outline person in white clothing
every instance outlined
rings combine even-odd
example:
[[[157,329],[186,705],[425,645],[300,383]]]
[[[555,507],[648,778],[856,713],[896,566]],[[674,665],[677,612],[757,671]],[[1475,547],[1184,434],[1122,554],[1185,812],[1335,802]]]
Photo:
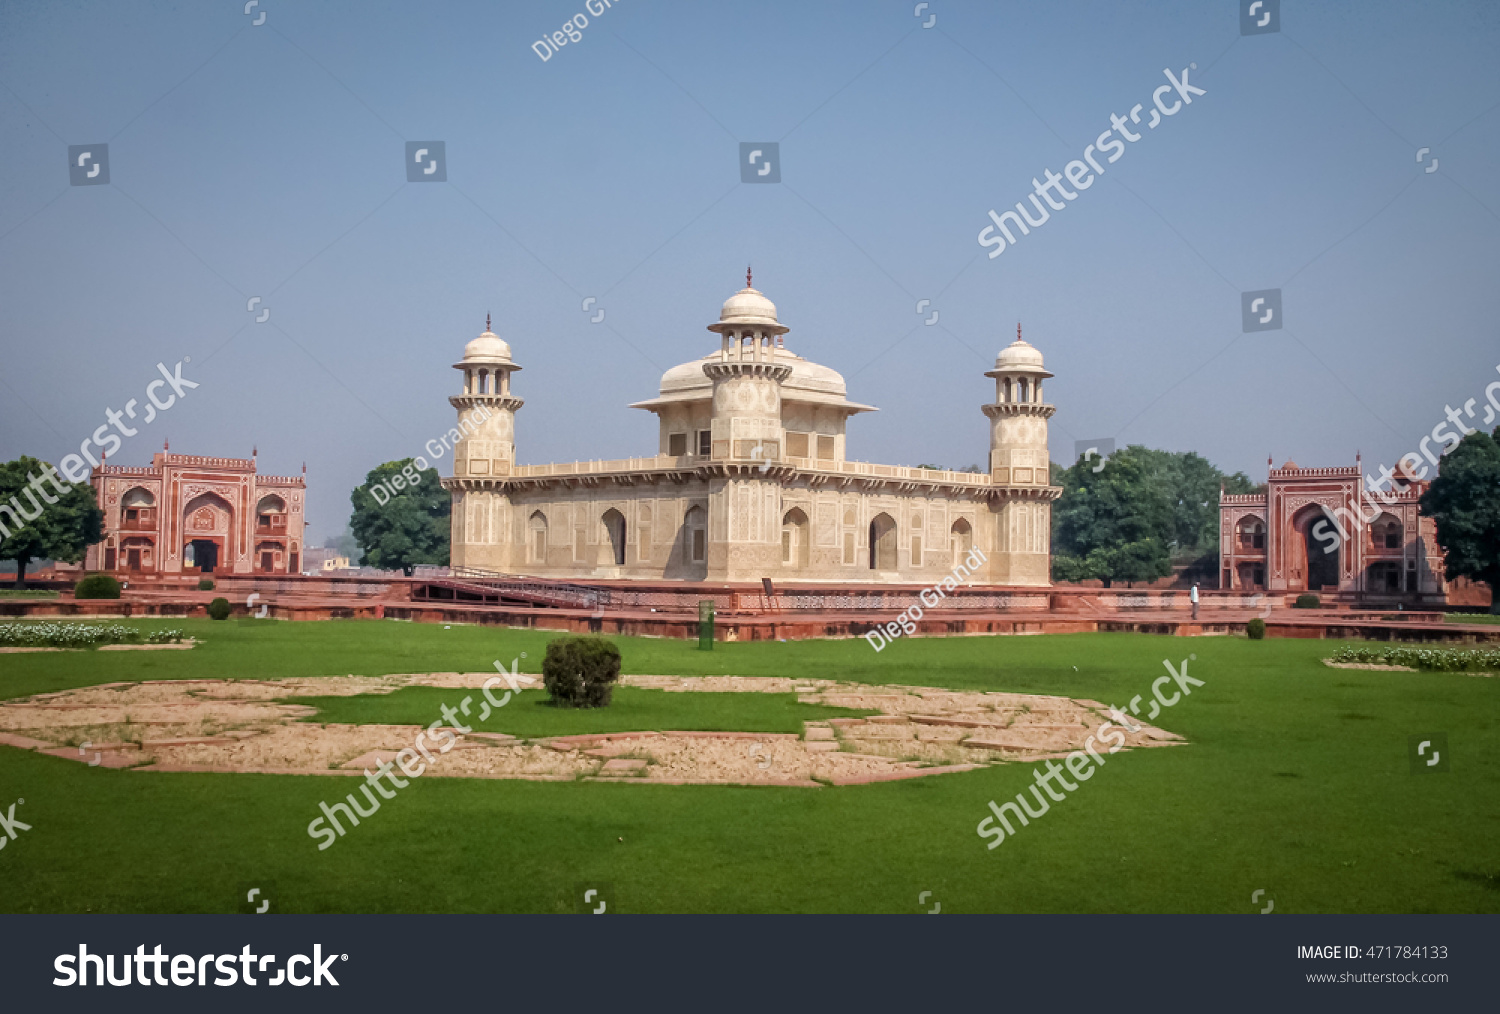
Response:
[[[1192,607],[1192,619],[1197,621],[1199,608],[1199,591],[1198,586],[1195,582],[1191,587],[1190,596],[1190,600]]]

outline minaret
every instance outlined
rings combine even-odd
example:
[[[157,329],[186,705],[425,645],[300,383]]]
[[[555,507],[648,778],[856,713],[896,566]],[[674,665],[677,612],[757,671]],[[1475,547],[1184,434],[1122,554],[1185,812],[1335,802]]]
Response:
[[[722,337],[719,356],[703,364],[704,373],[712,380],[711,460],[715,470],[710,486],[707,574],[708,580],[751,580],[771,574],[780,569],[780,482],[772,471],[782,458],[781,384],[791,375],[792,367],[779,352],[780,339],[789,329],[778,322],[774,304],[751,286],[751,274],[747,268],[747,285],[724,302],[719,321],[706,328]]]
[[[990,473],[995,491],[993,509],[998,516],[995,554],[991,557],[989,580],[999,584],[1042,586],[1050,585],[1050,504],[1062,491],[1051,485],[1047,420],[1055,413],[1055,406],[1043,402],[1042,380],[1054,376],[1045,370],[1042,354],[1021,338],[1021,327],[1017,324],[1017,339],[998,354],[994,369],[984,374],[996,380],[995,402],[981,407],[990,420]]]
[[[452,447],[452,478],[442,481],[453,497],[450,548],[450,564],[504,572],[509,566],[509,498],[504,486],[515,465],[514,413],[525,403],[511,394],[511,374],[522,368],[512,361],[510,346],[492,331],[488,314],[485,331],[466,345],[463,359],[453,367],[463,372],[463,392],[448,399],[458,413],[458,425],[447,441]],[[434,460],[446,454],[441,441],[434,440],[425,448]]]

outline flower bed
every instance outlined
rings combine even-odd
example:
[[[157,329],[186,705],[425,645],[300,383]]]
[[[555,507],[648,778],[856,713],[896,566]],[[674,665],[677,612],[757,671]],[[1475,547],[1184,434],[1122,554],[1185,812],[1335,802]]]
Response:
[[[1336,663],[1371,663],[1406,666],[1420,670],[1435,671],[1500,671],[1500,649],[1461,650],[1450,648],[1416,648],[1396,646],[1384,647],[1346,647],[1339,648],[1330,659]]]
[[[71,648],[90,648],[108,644],[156,644],[177,643],[184,638],[184,632],[177,628],[147,632],[134,627],[118,624],[35,622],[0,623],[0,646]]]

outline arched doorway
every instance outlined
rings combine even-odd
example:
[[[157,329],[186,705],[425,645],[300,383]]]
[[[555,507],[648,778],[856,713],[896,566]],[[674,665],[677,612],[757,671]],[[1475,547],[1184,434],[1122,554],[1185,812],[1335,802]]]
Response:
[[[1378,561],[1370,564],[1367,569],[1365,587],[1365,591],[1381,594],[1398,594],[1403,591],[1402,584],[1403,572],[1400,561]]]
[[[1236,527],[1239,541],[1239,548],[1246,551],[1261,550],[1265,549],[1265,530],[1264,525],[1260,519],[1253,516],[1247,516],[1242,518]]]
[[[1309,504],[1293,517],[1293,527],[1300,537],[1292,541],[1289,565],[1288,585],[1291,590],[1319,591],[1323,589],[1336,590],[1339,584],[1340,560],[1343,539],[1337,526],[1321,504]]]
[[[685,557],[692,563],[697,564],[706,562],[706,513],[701,507],[695,506],[687,510],[684,521]]]
[[[972,549],[972,529],[968,521],[963,518],[959,518],[952,525],[950,531],[950,552],[952,565],[956,567],[962,563]]]
[[[284,549],[281,542],[270,540],[264,540],[256,544],[254,554],[254,569],[261,573],[277,573],[283,570]]]
[[[804,569],[808,566],[809,558],[808,517],[800,508],[793,508],[784,515],[782,525],[782,566],[798,569]]]
[[[529,552],[530,562],[545,565],[547,556],[548,523],[545,514],[539,510],[533,512],[529,518]]]
[[[1400,520],[1388,512],[1381,514],[1370,527],[1371,549],[1378,551],[1391,550],[1400,550],[1404,544],[1404,529]]]
[[[871,522],[869,528],[869,547],[870,569],[880,571],[893,571],[897,569],[897,533],[895,521],[886,513],[879,513]]]
[[[189,501],[183,508],[184,565],[210,574],[218,567],[221,556],[230,558],[230,534],[233,529],[234,511],[228,502],[215,493],[202,493]]]
[[[625,517],[617,510],[612,508],[605,512],[601,519],[604,537],[601,543],[601,561],[607,565],[620,566],[625,565],[626,547],[626,526]]]
[[[1264,576],[1264,566],[1259,563],[1242,563],[1238,565],[1238,587],[1251,590],[1263,590],[1265,581]]]

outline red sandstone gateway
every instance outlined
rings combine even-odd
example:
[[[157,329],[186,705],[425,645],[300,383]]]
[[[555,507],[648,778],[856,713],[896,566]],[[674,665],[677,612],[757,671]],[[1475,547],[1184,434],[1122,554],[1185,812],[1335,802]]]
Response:
[[[1382,493],[1367,492],[1358,455],[1353,467],[1299,468],[1293,461],[1269,470],[1266,494],[1221,495],[1221,588],[1279,592],[1308,591],[1373,605],[1407,603],[1441,607],[1447,600],[1442,554],[1436,542],[1435,521],[1419,516],[1418,503],[1429,484],[1399,472]]]
[[[102,542],[88,548],[85,569],[142,574],[218,573],[241,574],[262,573],[299,574],[305,512],[305,474],[291,477],[257,475],[255,452],[250,460],[173,454],[165,450],[154,455],[150,467],[102,466],[93,470],[90,480],[104,515]]]

